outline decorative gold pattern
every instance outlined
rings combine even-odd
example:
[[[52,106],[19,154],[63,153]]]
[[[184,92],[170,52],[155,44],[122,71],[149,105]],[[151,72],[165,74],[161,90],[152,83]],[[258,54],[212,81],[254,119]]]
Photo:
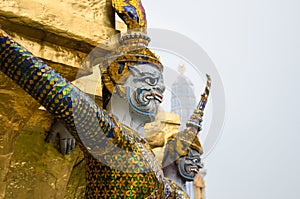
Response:
[[[129,67],[135,67],[139,64],[151,64],[157,67],[161,71],[164,69],[159,59],[155,54],[151,52],[148,48],[142,47],[127,46],[127,43],[126,46],[122,45],[118,48],[116,52],[107,56],[103,67],[101,67],[102,80],[104,84],[110,93],[115,92],[116,85],[122,85],[129,75]]]

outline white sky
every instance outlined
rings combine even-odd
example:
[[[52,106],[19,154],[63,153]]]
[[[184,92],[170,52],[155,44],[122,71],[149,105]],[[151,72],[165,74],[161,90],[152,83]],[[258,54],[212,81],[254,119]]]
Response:
[[[299,179],[300,175],[300,134],[300,112],[299,105],[300,97],[297,92],[300,88],[299,74],[300,54],[300,0],[294,0],[189,0],[185,1],[167,0],[142,0],[148,16],[148,28],[163,28],[173,30],[185,35],[197,42],[209,55],[217,67],[222,78],[225,89],[227,108],[226,121],[222,137],[214,150],[205,161],[208,172],[206,179],[208,199],[254,199],[280,199],[284,198],[293,199],[300,199]]]

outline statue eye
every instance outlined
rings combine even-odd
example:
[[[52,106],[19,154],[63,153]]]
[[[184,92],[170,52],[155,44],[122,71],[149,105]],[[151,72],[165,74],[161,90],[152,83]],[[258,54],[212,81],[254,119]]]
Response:
[[[158,80],[157,78],[147,77],[146,79],[145,77],[145,82],[152,86],[157,84]]]

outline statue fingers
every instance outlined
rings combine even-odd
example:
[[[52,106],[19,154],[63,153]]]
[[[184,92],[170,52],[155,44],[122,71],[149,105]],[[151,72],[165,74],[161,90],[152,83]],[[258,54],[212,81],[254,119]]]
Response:
[[[68,143],[67,139],[60,139],[60,151],[63,155],[67,154]]]
[[[76,147],[76,142],[74,138],[72,137],[70,138],[61,138],[60,141],[60,152],[64,155],[69,154],[73,149],[74,151],[75,145]]]
[[[70,150],[74,150],[76,145],[76,141],[74,137],[72,137],[71,140],[71,146]]]
[[[73,150],[72,145],[72,138],[68,138],[67,141],[67,147],[66,154],[67,154],[71,153],[69,152]]]

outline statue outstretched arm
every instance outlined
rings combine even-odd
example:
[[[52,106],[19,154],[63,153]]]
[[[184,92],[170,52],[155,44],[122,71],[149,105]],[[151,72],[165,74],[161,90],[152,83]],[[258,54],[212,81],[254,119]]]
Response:
[[[113,142],[118,140],[117,132],[119,132],[119,128],[112,116],[100,108],[86,95],[82,91],[62,77],[61,75],[45,64],[38,58],[34,56],[28,51],[10,38],[4,31],[0,29],[0,70],[19,85],[58,119],[62,121],[68,130],[75,138],[83,151],[87,152],[94,151],[101,152],[104,146],[100,143],[105,143],[108,138]]]

